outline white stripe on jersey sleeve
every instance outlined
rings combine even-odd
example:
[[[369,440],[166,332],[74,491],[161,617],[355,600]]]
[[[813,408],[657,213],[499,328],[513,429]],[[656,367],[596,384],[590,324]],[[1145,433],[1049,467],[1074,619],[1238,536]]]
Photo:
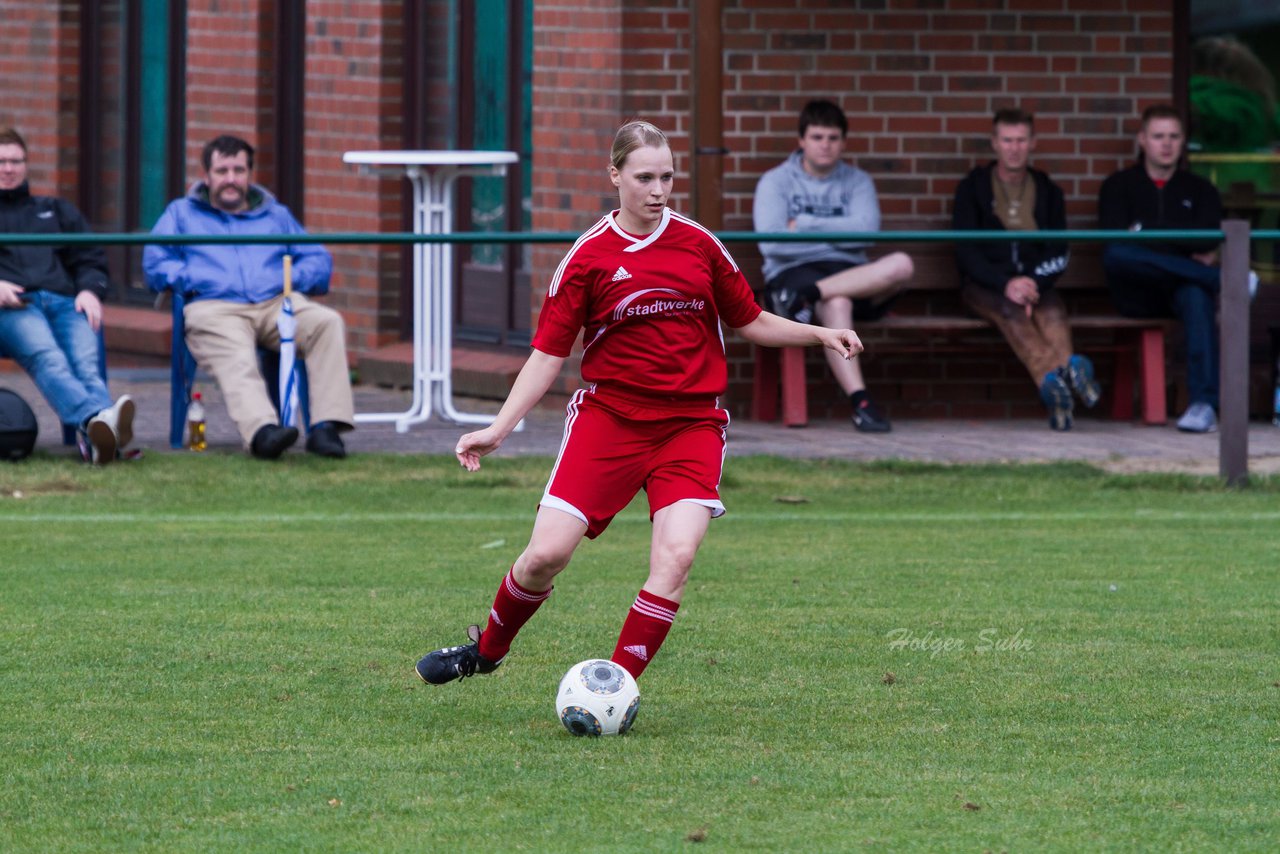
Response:
[[[585,242],[598,235],[609,228],[610,215],[606,215],[578,238],[558,266],[552,278],[548,291],[548,297],[554,296],[557,292],[565,270],[570,260]]]
[[[687,217],[676,212],[672,211],[671,214],[674,219],[693,227],[703,232],[713,240],[724,256],[729,262],[735,272],[739,271],[738,265],[721,241],[708,229],[695,221]]]

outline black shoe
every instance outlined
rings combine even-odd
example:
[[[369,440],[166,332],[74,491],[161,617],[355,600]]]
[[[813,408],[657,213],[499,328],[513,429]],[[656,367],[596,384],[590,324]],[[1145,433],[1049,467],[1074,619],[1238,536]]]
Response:
[[[430,653],[418,661],[415,669],[419,679],[428,684],[439,685],[478,674],[487,674],[492,672],[501,664],[501,660],[494,662],[482,657],[478,651],[478,643],[482,633],[478,625],[470,625],[466,631],[471,642],[463,645],[443,648]]]
[[[269,460],[279,458],[285,450],[295,443],[299,434],[296,428],[269,424],[263,426],[255,433],[251,443],[251,454],[256,458]]]
[[[854,409],[852,420],[854,426],[859,432],[876,433],[886,433],[891,431],[890,422],[884,414],[870,399],[864,398]]]
[[[788,288],[775,288],[768,291],[771,312],[778,315],[797,322],[807,324],[811,323],[814,318],[814,309],[812,303],[796,290]]]
[[[320,456],[338,459],[345,458],[346,454],[345,446],[336,427],[332,422],[325,421],[313,426],[308,434],[305,446],[307,451]]]

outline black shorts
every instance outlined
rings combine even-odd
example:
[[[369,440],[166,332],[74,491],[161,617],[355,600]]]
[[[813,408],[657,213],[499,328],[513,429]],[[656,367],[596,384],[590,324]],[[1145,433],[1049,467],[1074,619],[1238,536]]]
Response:
[[[838,261],[820,261],[796,266],[785,270],[766,283],[766,291],[781,289],[794,291],[802,287],[816,283],[822,279],[859,265]],[[889,310],[897,298],[897,294],[879,303],[869,299],[853,299],[853,316],[856,321],[875,321],[883,317]]]

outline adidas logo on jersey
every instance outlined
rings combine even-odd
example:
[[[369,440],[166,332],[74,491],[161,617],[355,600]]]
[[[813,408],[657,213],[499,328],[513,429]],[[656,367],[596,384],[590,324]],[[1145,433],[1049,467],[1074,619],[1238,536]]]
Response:
[[[612,282],[616,282],[632,278],[632,276],[624,267],[620,266],[612,277]]]
[[[648,661],[648,655],[646,646],[642,645],[631,645],[623,648],[625,652],[633,655],[643,661]]]

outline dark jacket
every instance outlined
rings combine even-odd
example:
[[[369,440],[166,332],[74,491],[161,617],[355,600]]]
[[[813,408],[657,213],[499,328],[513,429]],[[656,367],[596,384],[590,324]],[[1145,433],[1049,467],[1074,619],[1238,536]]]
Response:
[[[1222,203],[1217,189],[1207,180],[1184,170],[1177,170],[1163,188],[1157,187],[1147,173],[1144,165],[1140,162],[1113,174],[1104,181],[1099,194],[1099,225],[1106,230],[1220,229],[1222,217]],[[1211,241],[1175,241],[1140,244],[1158,251],[1185,256],[1214,250],[1219,242]]]
[[[42,290],[73,297],[83,290],[90,290],[101,299],[107,295],[109,279],[105,251],[98,245],[57,246],[50,244],[34,245],[0,245],[0,278],[21,286],[27,291]],[[75,206],[58,198],[32,195],[25,182],[13,190],[0,190],[0,233],[84,233],[90,230],[84,218]]]
[[[1030,276],[1042,294],[1051,288],[1068,264],[1067,244],[1060,241],[1001,241],[996,242],[962,242],[957,245],[956,258],[961,275],[966,280],[1002,294],[1009,280],[1019,276]],[[992,163],[973,169],[958,185],[955,196],[952,223],[955,230],[1004,231],[1005,227],[993,208],[992,172],[996,165]],[[1043,172],[1029,167],[1028,173],[1035,182],[1035,200],[1034,220],[1040,230],[1066,230],[1065,204],[1062,189]]]

